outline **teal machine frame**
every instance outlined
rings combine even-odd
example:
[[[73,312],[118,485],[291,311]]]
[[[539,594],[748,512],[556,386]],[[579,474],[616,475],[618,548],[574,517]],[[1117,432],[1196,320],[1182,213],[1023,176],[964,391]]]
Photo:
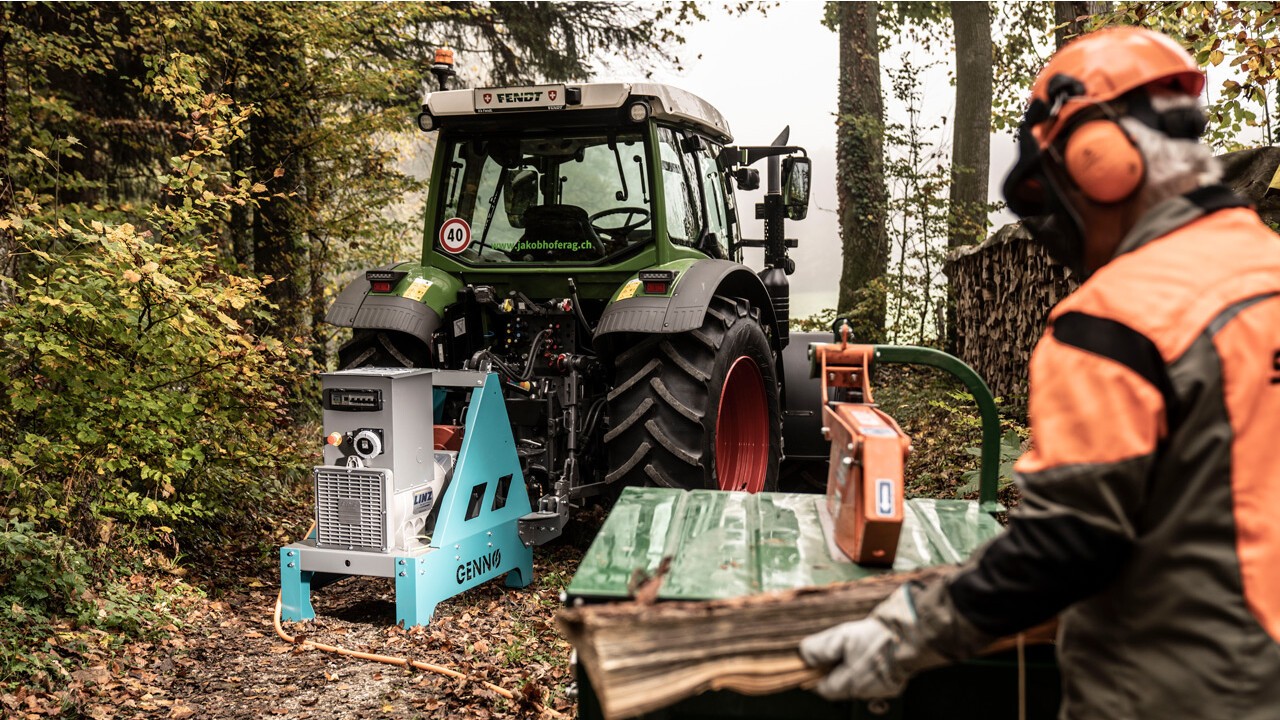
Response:
[[[519,538],[517,520],[531,510],[498,377],[491,373],[460,371],[430,371],[434,388],[461,388],[470,393],[463,438],[451,479],[444,489],[430,541],[415,548],[384,553],[352,549],[317,547],[315,531],[306,540],[280,548],[281,619],[294,622],[315,619],[310,592],[352,574],[394,578],[396,619],[406,627],[428,624],[438,604],[464,591],[505,574],[507,587],[523,588],[533,581],[532,549]],[[432,396],[421,401],[434,402]],[[500,482],[510,475],[509,483]]]

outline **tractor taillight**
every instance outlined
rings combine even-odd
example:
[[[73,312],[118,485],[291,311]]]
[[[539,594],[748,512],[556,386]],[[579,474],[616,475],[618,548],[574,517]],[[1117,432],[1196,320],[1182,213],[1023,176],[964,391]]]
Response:
[[[643,283],[644,293],[652,295],[663,295],[668,292],[675,278],[676,272],[669,270],[652,270],[639,272],[639,280]]]
[[[370,284],[371,292],[378,293],[390,293],[397,284],[407,276],[407,272],[403,271],[381,270],[370,270],[365,273],[365,278]]]

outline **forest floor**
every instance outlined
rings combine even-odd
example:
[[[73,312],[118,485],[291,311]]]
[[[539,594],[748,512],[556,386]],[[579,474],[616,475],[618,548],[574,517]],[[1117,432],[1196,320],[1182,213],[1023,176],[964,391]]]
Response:
[[[527,589],[509,590],[499,582],[489,582],[439,605],[429,626],[407,630],[394,625],[394,593],[390,579],[352,577],[313,593],[316,621],[285,625],[285,630],[302,639],[449,667],[469,676],[463,680],[337,655],[288,643],[275,634],[272,617],[278,586],[275,548],[301,532],[308,492],[274,510],[284,521],[269,539],[247,527],[214,556],[181,568],[154,569],[127,578],[131,590],[157,598],[157,609],[173,622],[151,630],[148,640],[127,640],[98,630],[86,631],[65,620],[51,627],[44,646],[61,668],[60,675],[0,695],[0,717],[33,720],[50,717],[207,719],[228,720],[269,717],[335,720],[359,718],[525,718],[575,716],[569,648],[553,624],[560,597],[606,514],[599,506],[577,516],[563,539],[534,552],[535,580]],[[910,494],[953,498],[961,488],[960,471],[977,464],[971,449],[981,436],[967,397],[955,396],[954,387],[931,374],[907,372],[877,396],[913,438],[916,450],[908,468]],[[819,491],[824,478],[813,477],[782,489],[793,491]],[[514,701],[485,688],[484,681],[512,691]],[[1017,501],[1011,487],[1000,493],[1007,505]]]
[[[275,567],[267,567],[223,591],[174,593],[182,598],[166,609],[176,622],[154,640],[132,642],[109,651],[77,650],[79,665],[55,693],[25,688],[0,697],[0,716],[34,719],[54,716],[96,718],[203,718],[230,720],[270,717],[342,719],[367,718],[527,718],[572,715],[570,648],[553,627],[560,594],[574,572],[584,550],[567,541],[535,552],[535,583],[521,590],[508,590],[499,582],[489,582],[439,605],[429,626],[406,630],[394,624],[394,594],[390,579],[351,577],[313,593],[316,621],[284,624],[286,631],[298,637],[363,652],[407,658],[450,668],[470,676],[464,680],[337,655],[285,642],[274,631],[273,616],[278,584]],[[155,592],[156,579],[138,575],[139,592]],[[514,702],[484,687],[482,681],[511,690]],[[168,582],[175,586],[201,581],[172,578]],[[553,710],[537,712],[534,702]]]

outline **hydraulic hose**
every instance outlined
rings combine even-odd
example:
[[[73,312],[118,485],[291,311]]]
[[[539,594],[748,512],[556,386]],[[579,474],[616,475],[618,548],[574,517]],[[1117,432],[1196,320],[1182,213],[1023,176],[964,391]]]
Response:
[[[417,669],[455,679],[461,679],[479,683],[489,690],[508,700],[515,700],[515,694],[505,688],[467,675],[451,668],[406,658],[383,655],[358,651],[305,639],[300,642],[284,630],[281,619],[282,607],[282,592],[278,592],[273,615],[273,625],[278,636],[286,642],[339,655],[357,658],[363,660]],[[532,701],[531,706],[540,713],[556,718],[565,718],[566,716],[551,708]],[[304,536],[308,538],[315,527],[314,523]]]

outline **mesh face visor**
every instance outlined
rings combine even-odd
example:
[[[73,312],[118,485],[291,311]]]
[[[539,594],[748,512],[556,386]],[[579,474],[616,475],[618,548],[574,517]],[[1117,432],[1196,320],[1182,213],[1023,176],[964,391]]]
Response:
[[[1022,219],[1024,227],[1035,241],[1043,246],[1051,257],[1080,276],[1084,276],[1083,250],[1084,246],[1078,217],[1063,201],[1061,191],[1044,165],[1045,154],[1030,129],[1048,117],[1049,109],[1037,100],[1028,109],[1019,129],[1019,157],[1004,182],[1003,191],[1009,209]]]
[[[1078,222],[1067,212],[1051,212],[1024,218],[1023,224],[1033,240],[1042,246],[1051,258],[1070,269],[1073,273],[1082,278],[1087,277],[1084,266],[1084,248]]]
[[[1043,172],[1041,148],[1030,129],[1048,117],[1048,109],[1043,102],[1036,100],[1028,108],[1018,129],[1018,159],[1004,181],[1003,192],[1008,208],[1021,218],[1048,212],[1048,200],[1046,196],[1046,179]]]

